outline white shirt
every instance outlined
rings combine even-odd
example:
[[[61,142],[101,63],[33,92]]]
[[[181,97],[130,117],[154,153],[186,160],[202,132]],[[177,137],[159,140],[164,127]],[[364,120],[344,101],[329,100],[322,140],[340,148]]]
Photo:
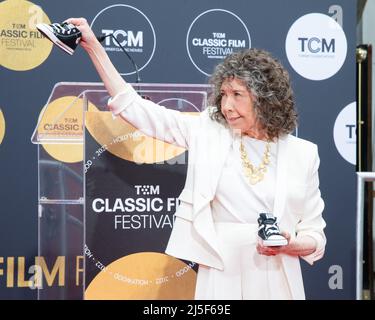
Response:
[[[277,143],[273,142],[270,143],[270,163],[266,166],[267,170],[262,181],[252,185],[244,174],[240,152],[240,136],[234,138],[227,160],[226,160],[217,188],[215,197],[211,204],[215,222],[230,222],[257,223],[257,219],[260,213],[264,212],[269,213],[273,213],[273,208],[275,191],[276,173]],[[266,141],[264,141],[244,136],[242,140],[250,162],[256,167],[260,165],[262,161],[266,147]]]

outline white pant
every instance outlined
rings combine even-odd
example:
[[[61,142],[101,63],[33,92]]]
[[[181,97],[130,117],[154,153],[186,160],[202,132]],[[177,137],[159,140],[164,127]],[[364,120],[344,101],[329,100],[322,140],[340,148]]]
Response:
[[[289,287],[281,261],[280,256],[268,256],[260,255],[256,249],[258,224],[232,223],[215,223],[215,226],[224,262],[224,271],[201,265],[198,271],[195,298],[199,300],[212,299],[227,300],[234,299],[238,300],[245,299],[291,299],[291,295]]]

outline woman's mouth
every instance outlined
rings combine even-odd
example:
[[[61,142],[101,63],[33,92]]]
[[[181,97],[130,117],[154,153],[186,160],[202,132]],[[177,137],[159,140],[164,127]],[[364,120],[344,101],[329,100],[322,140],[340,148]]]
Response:
[[[233,122],[239,119],[241,117],[239,116],[237,117],[228,117],[227,120],[229,122]]]

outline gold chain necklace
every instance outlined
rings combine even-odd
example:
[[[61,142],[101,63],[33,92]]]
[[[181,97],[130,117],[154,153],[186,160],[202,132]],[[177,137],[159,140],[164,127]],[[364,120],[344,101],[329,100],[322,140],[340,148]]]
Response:
[[[254,166],[250,161],[247,153],[242,141],[242,137],[241,135],[240,147],[240,151],[242,163],[243,168],[245,176],[249,179],[250,184],[254,185],[262,180],[267,170],[267,166],[270,162],[270,143],[268,140],[267,142],[263,156],[261,164],[257,167]]]

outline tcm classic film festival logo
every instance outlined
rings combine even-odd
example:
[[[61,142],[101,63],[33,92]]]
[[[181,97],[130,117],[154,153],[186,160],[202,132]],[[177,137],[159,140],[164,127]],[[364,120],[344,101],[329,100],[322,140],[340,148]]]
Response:
[[[115,4],[107,7],[101,10],[93,19],[91,26],[96,35],[109,36],[104,39],[102,44],[119,71],[121,75],[130,75],[135,73],[135,69],[120,47],[110,35],[111,33],[131,56],[137,65],[140,71],[147,66],[153,57],[156,45],[156,38],[154,28],[150,20],[143,12],[136,8],[129,5],[121,4]]]
[[[160,195],[160,185],[136,185],[134,186],[136,197],[131,197],[110,199],[97,198],[93,200],[91,205],[93,212],[100,214],[111,214],[113,217],[113,225],[115,230],[120,229],[124,230],[129,229],[140,229],[142,230],[155,228],[160,229],[167,227],[171,229],[173,225],[173,218],[170,217],[175,211],[178,205],[178,198],[169,198],[163,199]]]
[[[50,20],[40,7],[28,1],[20,0],[7,1],[0,2],[0,64],[8,69],[16,71],[24,71],[33,69],[43,63],[49,55],[52,49],[52,43],[43,37],[36,27],[36,23],[50,23]]]
[[[212,73],[214,66],[228,55],[239,50],[251,47],[251,41],[250,34],[244,22],[235,14],[227,10],[219,9],[211,9],[200,14],[194,19],[189,28],[187,33],[186,42],[187,52],[190,59],[194,66],[202,73],[208,76]]]
[[[303,77],[312,80],[324,80],[330,78],[338,72],[344,63],[347,55],[347,42],[345,34],[341,26],[332,18],[324,14],[318,13],[311,13],[301,17],[295,21],[289,30],[286,39],[286,54],[291,65],[296,72]]]

